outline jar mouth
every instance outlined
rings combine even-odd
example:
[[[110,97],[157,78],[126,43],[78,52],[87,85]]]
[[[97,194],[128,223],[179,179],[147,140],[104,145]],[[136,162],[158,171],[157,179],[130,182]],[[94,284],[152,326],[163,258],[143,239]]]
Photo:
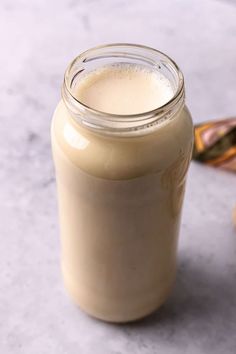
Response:
[[[182,73],[177,64],[167,55],[156,49],[144,45],[125,43],[113,43],[115,44],[100,45],[85,51],[76,57],[69,65],[65,72],[62,90],[62,98],[67,108],[75,120],[91,129],[96,129],[113,132],[118,131],[133,131],[151,127],[162,122],[173,115],[173,111],[178,110],[179,106],[183,107],[184,99],[184,78]],[[149,111],[132,114],[118,114],[110,113],[98,110],[85,104],[75,97],[72,89],[78,79],[80,74],[84,73],[88,69],[92,70],[95,64],[101,64],[100,66],[107,65],[102,62],[107,62],[113,64],[115,62],[119,63],[128,61],[147,65],[152,69],[160,72],[164,71],[172,86],[173,90],[173,96],[164,104]]]

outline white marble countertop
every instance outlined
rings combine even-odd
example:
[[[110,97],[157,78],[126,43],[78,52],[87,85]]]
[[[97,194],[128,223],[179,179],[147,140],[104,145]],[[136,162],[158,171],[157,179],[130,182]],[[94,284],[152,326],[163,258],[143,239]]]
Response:
[[[185,74],[188,104],[195,122],[235,115],[236,111],[236,1],[196,0],[133,0],[129,1],[87,0],[54,1],[44,0],[1,0],[0,20],[1,68],[0,91],[0,160],[0,216],[0,354],[7,354],[137,354],[180,354],[185,353],[236,354],[236,231],[232,228],[231,217],[232,206],[236,203],[236,175],[212,169],[192,163],[189,175],[179,248],[179,268],[176,285],[172,296],[162,309],[142,322],[130,325],[109,325],[90,318],[72,304],[63,289],[59,265],[59,239],[54,174],[51,157],[49,129],[51,116],[60,94],[60,86],[66,65],[79,52],[97,44],[112,42],[135,42],[153,46],[167,53],[177,61]]]

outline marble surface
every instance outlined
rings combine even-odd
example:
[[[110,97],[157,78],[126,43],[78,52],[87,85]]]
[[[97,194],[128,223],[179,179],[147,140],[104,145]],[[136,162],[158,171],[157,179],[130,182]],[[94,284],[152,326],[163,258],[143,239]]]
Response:
[[[87,316],[70,302],[63,288],[59,265],[59,238],[54,173],[51,157],[49,129],[52,112],[59,98],[63,73],[68,62],[81,51],[98,44],[112,42],[137,42],[156,47],[172,56],[179,63],[185,75],[188,103],[196,123],[208,119],[236,115],[236,1],[190,0],[139,0],[135,1],[113,0],[50,1],[42,0],[0,0],[0,42],[1,46],[0,65],[1,69],[0,90],[0,182],[0,353],[35,354],[149,354],[158,353],[167,354],[198,353],[231,354],[236,353],[236,233],[231,222],[231,210],[236,201],[236,176],[192,163],[189,175],[179,248],[179,264],[176,286],[170,299],[162,309],[144,321],[135,324],[119,326],[102,323]]]

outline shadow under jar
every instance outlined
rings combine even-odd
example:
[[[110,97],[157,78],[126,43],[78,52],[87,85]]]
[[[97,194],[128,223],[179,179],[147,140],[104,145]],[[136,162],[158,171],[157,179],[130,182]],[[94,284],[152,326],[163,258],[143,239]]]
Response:
[[[143,46],[128,44],[113,44],[94,48],[83,53],[71,63],[66,71],[62,91],[62,98],[54,113],[51,131],[52,147],[56,173],[60,221],[62,258],[62,269],[65,286],[74,301],[89,314],[105,321],[118,322],[132,321],[146,316],[161,306],[168,296],[175,278],[177,246],[186,175],[191,157],[193,138],[193,127],[191,117],[184,101],[184,85],[183,76],[176,64],[166,55],[156,50]],[[174,95],[163,105],[147,112],[135,114],[112,114],[99,111],[82,103],[74,94],[75,90],[88,74],[105,66],[123,63],[142,66],[151,71],[163,74],[168,79]]]

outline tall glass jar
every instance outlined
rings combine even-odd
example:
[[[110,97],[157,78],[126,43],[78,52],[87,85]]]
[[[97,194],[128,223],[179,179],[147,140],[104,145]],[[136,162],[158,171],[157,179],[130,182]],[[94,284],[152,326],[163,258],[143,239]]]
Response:
[[[166,55],[156,50],[143,46],[127,44],[113,44],[92,49],[81,54],[71,63],[66,71],[62,91],[62,99],[56,108],[52,122],[51,137],[57,184],[60,220],[63,277],[67,290],[76,303],[89,314],[106,321],[121,322],[131,321],[145,316],[157,309],[166,299],[171,289],[175,277],[176,263],[176,253],[186,176],[191,156],[193,139],[193,127],[191,117],[185,105],[183,76],[176,64]],[[85,73],[105,65],[121,62],[144,65],[165,75],[170,82],[174,92],[173,97],[164,105],[149,112],[132,115],[123,115],[109,114],[95,110],[78,101],[73,95],[73,88]]]

